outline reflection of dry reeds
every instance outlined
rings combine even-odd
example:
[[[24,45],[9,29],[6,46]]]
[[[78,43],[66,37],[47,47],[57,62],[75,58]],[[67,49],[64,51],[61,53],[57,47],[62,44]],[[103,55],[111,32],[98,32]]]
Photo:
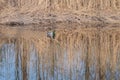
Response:
[[[91,28],[87,28],[69,29],[56,29],[56,35],[55,39],[49,39],[47,36],[47,32],[39,32],[35,31],[27,30],[26,31],[21,33],[21,36],[16,39],[14,35],[14,40],[13,39],[13,35],[11,39],[9,40],[13,40],[11,42],[12,42],[16,41],[15,45],[17,45],[16,49],[17,53],[16,58],[16,67],[18,67],[18,56],[21,56],[21,64],[23,75],[23,80],[27,80],[29,70],[28,69],[30,56],[30,49],[31,45],[33,45],[36,51],[39,60],[36,60],[39,62],[36,62],[38,70],[37,73],[39,73],[38,78],[39,79],[43,80],[48,79],[51,77],[55,77],[56,80],[60,77],[58,76],[61,75],[61,78],[73,80],[79,80],[80,78],[83,80],[109,80],[107,79],[108,77],[107,76],[112,80],[112,79],[116,79],[115,74],[115,72],[120,70],[119,66],[120,66],[119,58],[120,58],[119,52],[120,46],[120,29],[118,28],[104,28],[98,29],[100,28],[95,28],[89,27]],[[106,75],[107,71],[109,71],[110,75]],[[28,34],[32,34],[28,37],[25,35],[30,35]],[[47,71],[47,75],[45,72],[46,71]],[[46,74],[46,77],[44,76]]]

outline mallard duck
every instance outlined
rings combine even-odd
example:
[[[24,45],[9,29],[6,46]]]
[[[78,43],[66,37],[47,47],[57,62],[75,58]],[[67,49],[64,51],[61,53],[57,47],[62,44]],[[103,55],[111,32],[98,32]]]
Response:
[[[51,31],[48,31],[47,33],[47,37],[52,38],[50,39],[55,39],[55,30]]]

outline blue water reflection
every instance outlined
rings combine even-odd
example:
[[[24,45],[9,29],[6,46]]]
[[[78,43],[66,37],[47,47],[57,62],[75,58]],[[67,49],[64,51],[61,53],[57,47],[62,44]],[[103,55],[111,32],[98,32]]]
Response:
[[[15,60],[15,45],[13,44],[4,44],[1,49],[0,52],[1,57],[0,66],[0,80],[16,80],[16,76],[15,78],[16,73]]]

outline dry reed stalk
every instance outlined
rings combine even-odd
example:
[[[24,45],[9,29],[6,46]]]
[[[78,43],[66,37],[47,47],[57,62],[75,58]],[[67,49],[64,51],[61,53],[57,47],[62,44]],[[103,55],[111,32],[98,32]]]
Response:
[[[118,10],[119,12],[120,8],[120,1],[118,0],[11,0],[13,1],[9,0],[2,0],[0,3],[4,3],[6,5],[10,8],[12,9],[12,7],[15,8],[19,9],[23,12],[27,12],[24,10],[28,10],[26,11],[31,12],[30,10],[36,11],[35,10],[41,11],[39,10],[41,10],[49,12],[53,12],[53,11],[57,12],[60,11],[58,12],[71,11],[82,11],[80,10],[84,11],[91,10],[97,11],[102,10],[115,10],[113,11]]]

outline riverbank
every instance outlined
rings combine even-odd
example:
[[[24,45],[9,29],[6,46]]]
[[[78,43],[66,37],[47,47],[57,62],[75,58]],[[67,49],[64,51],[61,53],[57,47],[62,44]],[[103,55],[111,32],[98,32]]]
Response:
[[[74,12],[58,13],[44,13],[36,12],[36,11],[32,13],[20,13],[19,11],[17,12],[13,12],[14,14],[11,13],[11,14],[0,15],[0,24],[5,25],[12,25],[10,26],[19,25],[33,25],[31,24],[39,25],[43,24],[47,25],[49,24],[53,25],[57,23],[75,23],[80,24],[85,23],[86,25],[86,23],[90,24],[88,23],[95,24],[93,23],[100,24],[116,24],[114,23],[120,24],[120,13],[118,12],[114,13],[116,12],[112,13],[114,12],[106,12],[98,13],[100,12],[85,11],[87,12],[82,11],[78,13],[79,12],[73,13]]]
[[[6,0],[1,0],[0,3],[0,24],[15,26],[13,25],[19,25],[36,24],[52,24],[61,22],[78,23],[78,24],[85,23],[94,23],[99,24],[97,23],[105,24],[103,23],[107,24],[116,23],[120,23],[120,1],[118,0],[98,0],[59,0],[35,0],[10,0],[12,1]]]

